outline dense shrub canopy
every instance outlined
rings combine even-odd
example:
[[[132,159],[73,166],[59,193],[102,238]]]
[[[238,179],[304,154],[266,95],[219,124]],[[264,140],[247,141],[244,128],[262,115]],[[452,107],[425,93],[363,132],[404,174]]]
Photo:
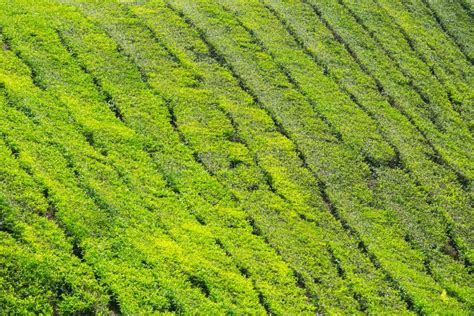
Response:
[[[474,215],[473,211],[474,145],[474,10],[469,0],[185,0],[115,1],[61,0],[0,0],[0,314],[212,314],[471,314],[474,309]]]

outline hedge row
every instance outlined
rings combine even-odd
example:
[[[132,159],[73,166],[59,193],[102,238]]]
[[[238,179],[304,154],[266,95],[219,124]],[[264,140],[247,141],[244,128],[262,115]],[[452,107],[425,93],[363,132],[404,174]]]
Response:
[[[446,246],[454,240],[460,250],[465,251],[465,259],[469,261],[469,256],[470,230],[469,218],[472,216],[469,198],[461,186],[456,180],[455,174],[445,167],[428,158],[434,153],[417,130],[401,112],[391,106],[388,99],[378,94],[376,80],[350,53],[343,44],[337,42],[329,28],[320,21],[311,6],[306,4],[296,5],[292,2],[282,1],[267,1],[266,5],[301,45],[314,60],[327,69],[328,75],[333,78],[354,97],[361,107],[377,120],[385,139],[395,147],[400,159],[399,164],[406,174],[402,177],[410,176],[410,186],[429,203],[419,207],[417,212],[405,207],[399,209],[405,212],[401,220],[411,227],[409,234],[419,236],[410,239],[437,261],[441,262],[434,264],[445,271],[437,278],[445,281],[453,276],[446,267],[446,261],[452,261],[446,254]],[[462,284],[465,278],[461,272],[449,283]],[[456,258],[451,264],[456,271],[463,268]],[[413,225],[416,221],[420,224],[416,229]],[[276,25],[272,20],[271,26]]]
[[[332,143],[319,143],[322,134],[326,130],[325,139],[331,130],[325,127],[324,121],[320,121],[318,129],[307,128],[303,130],[302,125],[312,127],[316,125],[314,121],[308,124],[304,121],[315,118],[307,113],[296,118],[295,112],[306,113],[308,104],[287,79],[280,69],[249,32],[236,21],[233,16],[218,6],[204,1],[200,1],[191,6],[173,2],[178,8],[177,12],[185,16],[192,25],[197,26],[204,35],[222,57],[255,93],[260,100],[294,139],[301,151],[305,155],[308,165],[316,171],[326,183],[329,196],[339,209],[350,225],[355,227],[360,235],[368,233],[367,228],[361,229],[362,225],[367,226],[374,225],[375,219],[368,217],[361,220],[360,209],[365,208],[370,209],[370,192],[366,179],[368,175],[368,168],[358,161],[357,155],[345,145],[340,144],[336,141]],[[397,247],[401,249],[405,249],[403,237],[391,239],[379,244],[375,240],[367,241],[369,249],[380,254],[384,252],[384,247],[390,247],[387,243],[392,243],[390,251]],[[413,270],[422,269],[413,274],[424,279],[423,267],[415,268],[417,264],[412,260],[409,264]],[[406,273],[398,274],[402,269],[391,265],[390,273],[396,273],[400,278],[397,282],[402,282]],[[426,293],[413,296],[420,299],[420,305],[428,303],[422,298]],[[401,233],[398,229],[392,228],[394,236]],[[385,253],[375,257],[382,258],[388,257]],[[383,212],[370,210],[366,214]],[[412,282],[405,282],[406,286],[412,286]],[[358,218],[353,217],[357,208]],[[345,163],[341,162],[348,158],[349,162]],[[361,203],[359,208],[353,203]],[[346,189],[351,186],[351,193]],[[386,262],[389,267],[393,262]],[[442,308],[444,302],[437,308]],[[365,170],[366,175],[360,174]],[[431,299],[429,305],[433,307]]]

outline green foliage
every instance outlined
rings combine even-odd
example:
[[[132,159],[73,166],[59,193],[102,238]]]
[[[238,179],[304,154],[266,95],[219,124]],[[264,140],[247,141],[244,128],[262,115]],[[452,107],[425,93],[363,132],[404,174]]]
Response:
[[[472,148],[472,51],[467,4],[425,0],[395,1],[298,1],[158,0],[138,2],[108,1],[18,1],[13,4],[0,1],[0,238],[0,313],[13,314],[315,314],[469,314],[474,306],[473,275]]]

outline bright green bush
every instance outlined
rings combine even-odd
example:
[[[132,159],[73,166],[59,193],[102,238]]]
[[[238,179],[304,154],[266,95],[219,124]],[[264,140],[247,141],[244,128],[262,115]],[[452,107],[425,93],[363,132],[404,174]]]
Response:
[[[229,1],[225,0],[120,2],[116,1],[21,1],[0,3],[0,267],[0,313],[13,314],[315,314],[468,314],[474,306],[472,284],[472,133],[472,72],[468,4],[427,1]]]

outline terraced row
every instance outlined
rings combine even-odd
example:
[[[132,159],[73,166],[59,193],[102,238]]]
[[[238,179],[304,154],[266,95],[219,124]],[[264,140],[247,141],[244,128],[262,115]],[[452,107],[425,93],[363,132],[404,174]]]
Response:
[[[154,1],[138,4],[78,1],[69,4],[38,1],[0,11],[3,45],[0,68],[2,155],[9,166],[1,169],[0,194],[5,196],[1,214],[2,262],[14,262],[22,277],[52,290],[36,294],[10,286],[5,304],[15,311],[40,309],[65,313],[108,310],[125,313],[178,312],[295,313],[433,313],[443,311],[466,313],[473,307],[472,164],[468,156],[472,149],[472,60],[464,25],[472,19],[465,10],[452,3],[461,20],[448,28],[438,5],[430,1],[383,2],[327,1]],[[49,283],[55,261],[68,268],[53,284]],[[44,266],[45,276],[26,275],[28,264]],[[433,38],[444,38],[438,47],[431,45]],[[19,275],[9,272],[8,285]],[[422,35],[413,31],[410,23],[416,23]]]
[[[42,40],[26,41],[31,33],[24,29],[28,23],[10,24],[12,35],[9,45],[33,65],[36,80],[44,90],[35,87],[29,78],[31,73],[12,52],[4,53],[12,60],[1,65],[18,64],[4,76],[5,88],[20,94],[18,102],[11,102],[21,111],[32,114],[34,120],[47,120],[38,127],[24,114],[24,121],[11,122],[30,129],[15,135],[13,125],[2,128],[18,146],[20,152],[35,157],[30,161],[33,175],[47,177],[49,197],[57,199],[57,220],[74,239],[85,260],[111,291],[123,312],[173,310],[184,312],[194,310],[221,310],[257,311],[263,309],[250,278],[266,293],[270,305],[274,299],[275,309],[300,305],[301,311],[310,310],[312,306],[304,304],[304,296],[298,287],[291,271],[259,237],[252,234],[252,227],[247,223],[245,214],[233,207],[231,197],[219,204],[223,194],[213,182],[203,183],[201,192],[183,192],[178,200],[155,169],[161,168],[173,173],[173,181],[185,181],[187,163],[192,167],[196,165],[191,157],[180,157],[176,154],[187,149],[180,148],[178,136],[174,136],[175,144],[160,144],[158,138],[151,140],[141,136],[117,120],[87,74],[83,73],[61,45],[60,39],[44,19],[42,26],[36,19],[34,39],[43,38],[48,45],[41,45]],[[163,103],[149,92],[144,100],[158,106],[154,111],[154,134],[160,132],[157,128],[159,109]],[[163,130],[163,142],[173,142],[172,129],[165,112],[161,119]],[[33,129],[46,131],[31,145],[21,137],[32,137]],[[161,146],[171,152],[172,157],[155,156],[153,149],[162,154]],[[55,144],[46,151],[33,150],[45,142]],[[53,70],[54,60],[58,55],[66,59],[56,62],[57,68]],[[188,172],[190,178],[201,169],[195,167]],[[204,195],[205,185],[210,186],[210,194]],[[78,121],[76,129],[70,129],[72,121]],[[53,164],[54,170],[46,169],[45,163]],[[66,89],[79,84],[82,89]],[[134,114],[128,115],[124,108],[124,116],[132,119]],[[65,110],[68,114],[47,112]],[[194,204],[188,209],[192,194]],[[252,276],[245,275],[240,271],[248,271]],[[231,260],[229,254],[235,255],[237,259]],[[133,90],[143,93],[148,90]],[[204,227],[203,222],[212,223]]]

